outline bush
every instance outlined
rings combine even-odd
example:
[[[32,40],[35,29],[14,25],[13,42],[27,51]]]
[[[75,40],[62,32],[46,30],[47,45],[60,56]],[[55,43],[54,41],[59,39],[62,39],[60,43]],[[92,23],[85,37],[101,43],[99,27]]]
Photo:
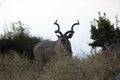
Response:
[[[30,32],[28,28],[27,29],[23,23],[20,22],[22,21],[18,21],[18,22],[11,23],[11,30],[5,29],[6,31],[5,30],[3,34],[1,34],[0,41],[0,49],[1,53],[6,53],[11,50],[13,50],[20,54],[26,55],[30,55],[31,52],[32,54],[33,47],[35,44],[43,40],[41,39],[43,38],[37,37],[30,35]]]

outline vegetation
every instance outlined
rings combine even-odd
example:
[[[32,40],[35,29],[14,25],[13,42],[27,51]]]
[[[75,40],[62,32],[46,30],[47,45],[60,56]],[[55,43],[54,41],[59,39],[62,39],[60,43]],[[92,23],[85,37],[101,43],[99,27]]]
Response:
[[[22,21],[17,21],[19,22],[15,22],[11,23],[10,28],[12,29],[6,28],[4,32],[4,33],[0,35],[0,49],[1,53],[5,53],[3,54],[10,52],[8,51],[13,50],[15,51],[21,55],[30,55],[31,52],[32,54],[33,47],[35,44],[43,40],[41,39],[43,38],[37,37],[30,35],[30,33],[29,29],[26,27],[27,26],[22,23],[20,22]]]
[[[65,56],[63,53],[59,53],[57,54],[49,61],[43,66],[43,70],[39,71],[36,71],[36,66],[35,68],[34,59],[33,61],[29,59],[28,58],[28,54],[29,56],[31,52],[32,53],[33,46],[38,42],[39,42],[43,40],[42,38],[33,36],[28,33],[30,33],[28,29],[29,28],[25,28],[25,25],[19,21],[17,22],[11,23],[11,30],[7,29],[5,29],[4,33],[0,35],[0,80],[117,80],[118,77],[120,77],[120,58],[116,58],[111,55],[107,55],[102,52],[92,54],[82,59],[75,58],[70,58],[69,56]],[[99,12],[99,18],[98,20],[94,19],[92,24],[91,25],[91,39],[93,39],[93,42],[88,45],[92,46],[93,48],[96,47],[102,47],[103,49],[110,45],[110,44],[115,43],[118,41],[119,41],[119,36],[120,30],[117,25],[117,28],[114,28],[114,24],[113,26],[110,21],[106,18],[106,14],[103,15],[105,16],[101,16]],[[32,55],[31,55],[32,57],[34,56]]]
[[[0,80],[115,80],[116,76],[116,72],[119,72],[120,70],[120,59],[116,59],[111,56],[111,58],[105,58],[104,54],[102,52],[89,56],[85,59],[80,60],[80,59],[75,58],[71,58],[66,56],[61,55],[62,53],[61,54],[57,54],[54,59],[53,59],[45,65],[43,70],[41,71],[35,71],[35,66],[30,60],[25,57],[21,57],[14,51],[10,51],[9,54],[5,55],[0,54]]]
[[[91,37],[89,38],[93,39],[93,42],[88,45],[92,46],[93,48],[98,47],[102,47],[103,51],[104,50],[109,46],[114,43],[120,42],[119,35],[120,37],[120,31],[119,27],[117,23],[118,23],[116,19],[116,24],[117,24],[115,29],[115,25],[111,24],[110,20],[106,17],[106,13],[105,12],[103,16],[102,17],[100,12],[99,11],[99,16],[98,20],[96,19],[93,20],[91,24]]]

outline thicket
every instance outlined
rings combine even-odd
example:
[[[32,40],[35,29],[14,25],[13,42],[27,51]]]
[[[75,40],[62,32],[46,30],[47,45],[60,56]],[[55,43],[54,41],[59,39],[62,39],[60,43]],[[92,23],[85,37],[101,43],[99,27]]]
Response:
[[[30,56],[32,52],[34,45],[39,42],[43,40],[41,37],[36,37],[31,35],[28,27],[20,21],[16,22],[12,22],[10,26],[8,26],[4,29],[4,33],[0,34],[0,53],[4,54],[7,53],[12,50],[15,51],[21,55]]]
[[[102,16],[100,12],[99,11],[99,15],[98,19],[94,19],[91,23],[91,32],[90,30],[91,34],[90,38],[93,40],[89,45],[93,47],[92,48],[100,47],[104,50],[109,46],[112,44],[117,43],[119,43],[120,41],[120,29],[118,25],[118,21],[119,23],[118,18],[117,16],[116,18],[116,22],[117,23],[113,24],[112,23],[107,17],[105,12]]]

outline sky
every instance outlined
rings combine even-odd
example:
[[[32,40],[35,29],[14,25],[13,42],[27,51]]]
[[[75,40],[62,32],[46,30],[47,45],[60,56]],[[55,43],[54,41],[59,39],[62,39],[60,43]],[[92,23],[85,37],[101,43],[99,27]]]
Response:
[[[0,33],[2,33],[5,26],[5,24],[10,25],[11,22],[15,22],[21,20],[21,22],[22,22],[30,27],[31,34],[37,36],[41,36],[46,39],[57,40],[57,38],[54,32],[57,28],[53,23],[54,23],[57,18],[58,20],[58,22],[61,28],[61,31],[64,33],[70,29],[72,25],[73,24],[79,20],[80,24],[79,26],[75,26],[74,29],[75,32],[73,36],[70,40],[70,41],[72,45],[72,49],[74,53],[74,55],[84,55],[90,53],[91,48],[88,45],[88,44],[93,41],[90,38],[90,23],[95,17],[97,20],[98,16],[98,13],[100,10],[101,14],[105,12],[107,16],[108,19],[110,19],[110,21],[114,23],[115,21],[115,17],[118,13],[118,17],[120,13],[120,0],[0,0]]]

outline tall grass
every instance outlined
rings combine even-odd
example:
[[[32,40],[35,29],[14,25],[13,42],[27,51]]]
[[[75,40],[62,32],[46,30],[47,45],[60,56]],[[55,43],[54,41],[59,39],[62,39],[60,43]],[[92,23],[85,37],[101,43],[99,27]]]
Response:
[[[52,58],[50,62],[49,62],[44,66],[42,71],[38,71],[40,72],[34,70],[35,66],[28,58],[24,57],[20,57],[16,52],[12,51],[11,51],[6,55],[0,55],[0,80],[115,80],[115,72],[120,71],[120,59],[114,59],[116,58],[108,59],[106,58],[103,53],[99,53],[89,56],[85,59],[71,58],[67,56],[61,54],[63,53],[61,53],[57,54],[54,58]]]

